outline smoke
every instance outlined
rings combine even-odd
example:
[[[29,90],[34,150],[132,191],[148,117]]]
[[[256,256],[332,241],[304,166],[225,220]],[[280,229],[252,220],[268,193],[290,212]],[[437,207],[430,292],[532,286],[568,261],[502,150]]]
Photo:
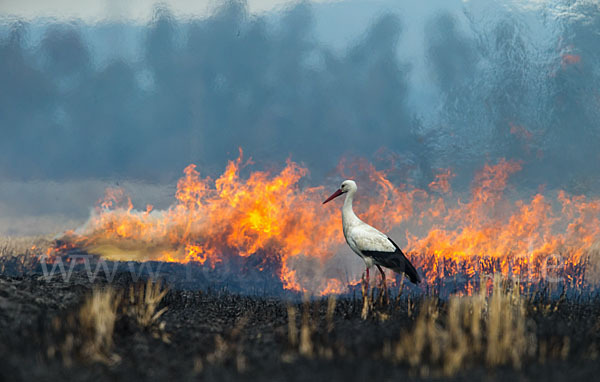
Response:
[[[122,189],[124,194],[131,196],[132,203],[143,210],[149,204],[158,209],[164,209],[170,205],[175,191],[175,185],[160,185],[142,182],[124,181],[113,183],[103,180],[72,180],[64,181],[42,180],[27,181],[15,180],[3,180],[0,187],[0,235],[9,235],[13,236],[22,235],[55,234],[80,227],[89,217],[90,212],[99,200],[104,200],[106,187]]]
[[[206,19],[178,19],[165,7],[157,7],[152,22],[143,26],[119,23],[90,25],[81,22],[7,21],[0,33],[0,179],[4,182],[22,182],[33,187],[31,180],[69,184],[107,179],[107,183],[132,179],[154,184],[173,184],[188,163],[197,163],[204,174],[216,174],[240,148],[267,167],[291,157],[309,168],[315,184],[331,173],[341,157],[394,158],[395,164],[407,170],[401,173],[419,186],[430,183],[436,168],[452,168],[459,175],[454,182],[467,186],[473,171],[487,161],[503,158],[522,160],[523,170],[515,177],[522,187],[561,187],[577,193],[590,193],[599,187],[600,141],[599,5],[578,2],[566,8],[550,4],[533,8],[501,6],[492,1],[422,14],[417,28],[410,12],[385,12],[375,17],[358,38],[339,48],[324,44],[316,31],[320,7],[302,3],[273,14],[251,15],[244,2],[229,1]],[[31,192],[11,193],[4,188],[2,216],[16,216],[21,212],[11,206],[29,204],[28,215],[56,213],[59,206],[47,207],[49,193],[42,189],[30,200]],[[65,213],[68,219],[86,214],[97,192],[88,192],[84,198],[88,207]],[[106,30],[111,38],[97,43]],[[64,186],[64,195],[79,191]],[[418,45],[422,53],[407,50]]]

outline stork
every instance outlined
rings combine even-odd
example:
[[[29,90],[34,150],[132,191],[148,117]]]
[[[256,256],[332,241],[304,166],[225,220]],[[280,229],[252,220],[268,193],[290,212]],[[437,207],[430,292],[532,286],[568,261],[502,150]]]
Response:
[[[352,180],[345,180],[341,185],[341,187],[322,203],[324,204],[343,194],[347,194],[342,209],[342,218],[343,232],[347,243],[356,254],[363,259],[366,265],[366,282],[368,288],[369,280],[369,268],[375,265],[381,273],[382,278],[382,282],[385,286],[385,274],[381,267],[386,267],[400,274],[405,273],[413,284],[417,284],[421,281],[420,277],[416,270],[401,250],[392,239],[378,230],[360,220],[354,212],[352,206],[353,200],[357,190],[357,184]]]

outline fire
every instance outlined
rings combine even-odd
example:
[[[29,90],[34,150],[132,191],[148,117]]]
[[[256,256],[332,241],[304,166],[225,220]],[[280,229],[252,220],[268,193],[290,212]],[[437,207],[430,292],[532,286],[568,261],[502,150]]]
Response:
[[[261,264],[277,264],[280,278],[285,289],[306,290],[299,282],[294,271],[288,264],[298,256],[308,256],[321,262],[327,259],[339,247],[343,240],[336,211],[322,208],[320,202],[324,191],[321,187],[300,189],[298,181],[307,174],[307,170],[290,160],[282,171],[274,175],[261,171],[253,172],[248,179],[241,179],[239,174],[244,165],[241,152],[239,158],[229,163],[224,173],[214,181],[209,178],[202,178],[194,165],[188,165],[177,185],[176,202],[166,211],[152,210],[149,206],[143,213],[132,209],[129,199],[111,189],[88,222],[79,232],[71,234],[71,239],[91,253],[97,253],[113,260],[153,260],[179,262],[195,261],[213,267],[226,260],[228,256],[263,256]],[[323,290],[331,289],[337,283],[333,280],[323,280]]]
[[[109,189],[84,227],[67,235],[67,241],[78,247],[112,260],[153,260],[184,263],[193,262],[213,268],[236,259],[250,258],[260,272],[275,272],[285,289],[322,294],[340,293],[350,284],[359,283],[360,271],[353,275],[332,271],[339,261],[338,252],[345,258],[356,257],[345,247],[338,208],[321,206],[322,201],[337,184],[327,187],[301,187],[300,182],[308,173],[307,169],[290,160],[280,172],[253,171],[247,178],[239,174],[250,162],[245,162],[241,153],[217,179],[202,178],[196,166],[189,164],[178,184],[173,205],[166,210],[158,210],[149,205],[142,211],[135,210],[130,200],[119,190]],[[558,276],[571,282],[583,283],[583,275],[572,270],[582,266],[587,252],[598,236],[600,228],[600,200],[570,195],[563,191],[550,196],[539,193],[529,198],[520,198],[508,185],[510,176],[521,169],[521,163],[502,160],[495,164],[486,164],[474,178],[468,195],[455,195],[450,186],[454,175],[450,169],[442,169],[426,190],[392,182],[391,172],[378,170],[368,163],[360,162],[353,168],[341,168],[358,180],[359,192],[357,210],[362,219],[388,233],[400,243],[404,240],[407,254],[429,284],[461,275],[469,280],[476,279],[483,273],[500,272],[504,275],[532,281]]]
[[[563,69],[567,67],[568,66],[577,64],[581,62],[581,56],[574,54],[563,54],[561,60],[561,65]]]
[[[533,133],[531,132],[526,128],[522,126],[511,123],[509,123],[510,129],[510,133],[523,140],[527,142],[531,141],[533,137]]]

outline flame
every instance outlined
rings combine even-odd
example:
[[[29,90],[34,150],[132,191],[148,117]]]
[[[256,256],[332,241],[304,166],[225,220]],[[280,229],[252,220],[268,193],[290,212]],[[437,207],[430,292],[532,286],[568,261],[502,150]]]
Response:
[[[514,124],[513,123],[509,123],[510,129],[510,133],[514,135],[520,139],[528,142],[532,140],[533,136],[533,133],[523,126]]]
[[[176,201],[167,211],[157,211],[148,206],[145,212],[133,211],[129,198],[123,201],[124,195],[112,189],[107,190],[106,196],[84,228],[77,234],[73,233],[69,238],[92,253],[100,254],[111,260],[153,260],[179,262],[195,261],[213,267],[230,256],[248,257],[262,255],[261,264],[275,263],[279,265],[278,274],[285,289],[306,290],[298,281],[294,270],[288,265],[298,256],[307,255],[322,262],[334,253],[343,241],[337,211],[322,208],[320,201],[324,192],[321,187],[300,189],[297,182],[308,173],[306,169],[289,160],[282,171],[273,175],[262,171],[253,172],[248,179],[241,179],[239,174],[244,165],[241,151],[238,159],[229,163],[224,173],[214,181],[209,178],[201,178],[194,164],[185,168],[184,175],[177,184]],[[341,291],[336,278],[324,281],[319,289]]]
[[[435,191],[442,193],[447,193],[451,191],[450,180],[456,175],[452,173],[451,169],[440,169],[439,173],[435,175],[435,180],[431,182],[428,186],[430,190]]]
[[[581,62],[581,57],[580,55],[572,54],[563,54],[561,58],[561,65],[563,69],[571,65],[573,65],[577,64]]]
[[[337,184],[327,187],[301,187],[300,182],[308,173],[307,169],[290,160],[280,172],[253,171],[247,178],[240,175],[241,170],[250,165],[250,161],[244,162],[241,150],[239,158],[229,162],[223,174],[213,181],[210,177],[202,178],[195,165],[188,165],[177,185],[174,204],[166,210],[158,210],[148,205],[144,211],[137,211],[121,190],[109,189],[85,226],[65,236],[71,244],[113,260],[154,260],[185,263],[195,262],[212,268],[235,259],[253,259],[258,271],[275,273],[285,289],[322,294],[343,292],[349,284],[357,285],[360,276],[330,271],[338,262],[338,252],[347,257],[355,257],[344,244],[339,209],[321,205],[322,201]],[[363,220],[396,238],[399,243],[404,239],[408,256],[429,284],[462,274],[469,279],[479,279],[479,274],[496,272],[533,281],[558,275],[572,282],[583,283],[583,276],[574,270],[582,266],[587,252],[597,238],[600,230],[600,201],[559,191],[553,196],[539,193],[527,199],[518,198],[508,186],[509,177],[522,168],[520,162],[501,160],[494,164],[486,164],[475,176],[468,195],[455,195],[451,188],[452,169],[441,169],[427,190],[392,182],[391,171],[378,170],[369,162],[359,161],[353,167],[341,166],[342,176],[347,170],[359,183],[359,192],[356,210]]]

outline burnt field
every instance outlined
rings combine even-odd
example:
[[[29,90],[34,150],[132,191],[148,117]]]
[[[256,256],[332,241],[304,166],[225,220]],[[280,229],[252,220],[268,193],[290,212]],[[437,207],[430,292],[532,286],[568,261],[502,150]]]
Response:
[[[168,266],[151,280],[147,274],[129,272],[124,268],[108,279],[102,271],[91,281],[85,269],[75,267],[67,281],[61,274],[46,275],[23,257],[2,258],[0,281],[0,380],[139,380],[192,379],[215,380],[364,380],[368,378],[386,380],[410,379],[487,380],[578,380],[595,377],[600,370],[597,358],[600,350],[600,297],[591,291],[562,293],[549,285],[522,292],[519,286],[498,277],[490,279],[486,290],[469,296],[435,297],[435,289],[391,289],[386,296],[374,289],[366,299],[359,288],[349,295],[306,299],[302,295],[273,293],[258,287],[247,293],[239,293],[239,284],[229,288],[226,281],[189,285],[175,282],[177,272],[185,272],[184,265],[173,271]]]

